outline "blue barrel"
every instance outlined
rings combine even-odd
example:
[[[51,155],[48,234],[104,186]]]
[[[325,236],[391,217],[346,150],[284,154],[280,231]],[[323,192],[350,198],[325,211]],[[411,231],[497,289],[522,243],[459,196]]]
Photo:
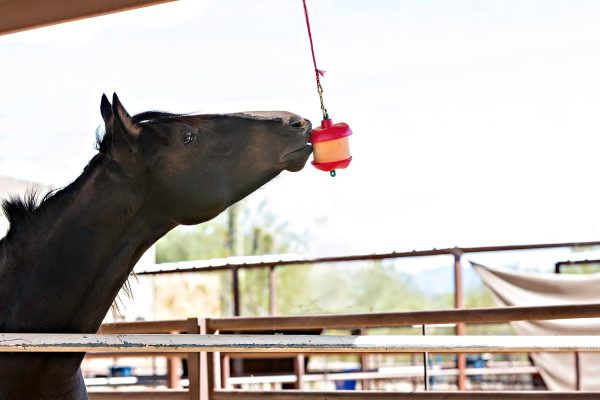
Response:
[[[357,381],[355,380],[345,380],[341,381],[334,381],[336,390],[356,390],[356,385]],[[361,370],[357,369],[344,369],[343,373],[344,372],[358,372]]]
[[[129,377],[133,376],[133,367],[125,366],[111,366],[110,369],[110,376],[113,377]]]

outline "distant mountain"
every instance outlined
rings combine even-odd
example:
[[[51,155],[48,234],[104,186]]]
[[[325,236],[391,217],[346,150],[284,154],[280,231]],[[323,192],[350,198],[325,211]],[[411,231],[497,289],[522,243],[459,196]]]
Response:
[[[454,289],[454,271],[453,264],[432,269],[428,269],[415,274],[407,275],[411,285],[427,296],[431,297],[444,294],[453,293]],[[468,262],[463,262],[462,269],[463,289],[482,287],[483,284],[478,275]]]

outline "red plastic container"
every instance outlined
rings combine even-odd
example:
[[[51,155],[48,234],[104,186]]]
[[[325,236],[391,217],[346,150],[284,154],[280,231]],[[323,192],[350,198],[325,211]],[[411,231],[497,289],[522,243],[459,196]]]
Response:
[[[314,128],[311,135],[311,142],[313,146],[313,159],[312,164],[318,169],[324,171],[331,171],[346,168],[350,163],[352,159],[350,155],[349,142],[349,136],[352,135],[352,130],[347,124],[342,122],[335,124],[329,119],[324,119],[319,128]]]

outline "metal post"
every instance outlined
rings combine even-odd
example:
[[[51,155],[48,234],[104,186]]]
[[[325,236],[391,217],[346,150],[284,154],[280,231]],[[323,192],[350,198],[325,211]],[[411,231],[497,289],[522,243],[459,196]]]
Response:
[[[198,353],[199,369],[198,379],[199,391],[199,400],[208,400],[211,396],[213,388],[214,378],[212,375],[213,371],[213,366],[209,364],[209,353],[205,352]],[[207,322],[206,318],[198,319],[198,333],[204,335],[208,334],[207,327]]]
[[[275,266],[270,266],[269,271],[269,309],[270,315],[274,316],[277,314],[276,283],[276,275]]]
[[[454,279],[455,287],[454,306],[456,309],[460,309],[464,308],[464,304],[462,280],[462,275],[461,260],[462,252],[457,250],[454,254]],[[463,391],[466,389],[466,375],[465,371],[466,367],[466,361],[464,353],[457,353],[457,366],[458,370],[457,383],[458,390]],[[464,323],[460,322],[456,324],[456,330],[455,332],[457,336],[461,336],[465,334],[465,327]]]
[[[232,281],[233,303],[233,315],[237,317],[241,315],[240,304],[239,275],[239,269],[235,266],[232,270]],[[229,357],[226,357],[228,361],[223,361],[227,366],[223,370],[227,375],[228,378],[232,371],[235,376],[239,376],[243,374],[243,359],[238,358],[234,358],[231,362],[231,370],[230,365]],[[241,332],[236,331],[235,334],[240,334]]]
[[[240,302],[239,279],[239,270],[236,266],[231,269],[232,275],[232,285],[233,309],[233,316],[240,316]]]
[[[423,352],[423,362],[424,382],[424,390],[427,391],[429,390],[429,386],[428,367],[428,352]],[[427,331],[426,326],[424,323],[422,326],[422,335],[425,336],[427,335]]]
[[[229,255],[238,256],[243,253],[242,244],[240,239],[238,236],[238,224],[239,204],[233,204],[228,210],[228,225],[227,246],[229,251]],[[233,316],[240,316],[240,304],[239,281],[239,275],[237,266],[231,269],[232,273],[232,285],[233,307]]]
[[[369,358],[367,354],[361,354],[360,356],[360,360],[361,372],[367,372],[368,370],[368,362]],[[369,390],[370,382],[368,379],[362,379],[361,382],[362,390]],[[367,335],[368,333],[368,328],[364,327],[360,327],[360,335]]]
[[[221,358],[221,367],[222,365],[221,372],[221,388],[225,389],[229,389],[231,388],[228,382],[230,375],[230,357],[227,355],[223,355]]]
[[[180,384],[179,365],[181,364],[181,357],[167,357],[167,388],[171,389],[178,388]],[[178,331],[172,331],[171,334],[178,334]]]
[[[188,367],[189,393],[189,400],[208,400],[205,398],[201,397],[202,382],[202,375],[204,372],[202,369],[200,359],[200,353],[188,353],[187,358]],[[197,318],[188,318],[187,323],[188,326],[186,330],[186,334],[196,334],[200,333],[199,322]]]
[[[302,390],[304,386],[305,364],[305,359],[304,354],[297,354],[294,359],[294,373],[296,377],[296,381],[294,385],[294,389]]]
[[[180,387],[179,367],[181,360],[179,357],[167,357],[167,388],[172,389]]]
[[[581,391],[582,389],[581,367],[580,356],[579,351],[574,353],[575,357],[575,367],[576,381],[575,390],[577,391]]]

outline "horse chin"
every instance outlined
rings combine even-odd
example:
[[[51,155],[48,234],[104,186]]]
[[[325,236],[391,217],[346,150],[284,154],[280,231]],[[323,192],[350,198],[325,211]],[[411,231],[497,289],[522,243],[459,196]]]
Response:
[[[291,172],[296,172],[302,170],[312,152],[312,146],[307,144],[303,147],[299,149],[284,155],[283,159],[284,163],[284,169]]]

